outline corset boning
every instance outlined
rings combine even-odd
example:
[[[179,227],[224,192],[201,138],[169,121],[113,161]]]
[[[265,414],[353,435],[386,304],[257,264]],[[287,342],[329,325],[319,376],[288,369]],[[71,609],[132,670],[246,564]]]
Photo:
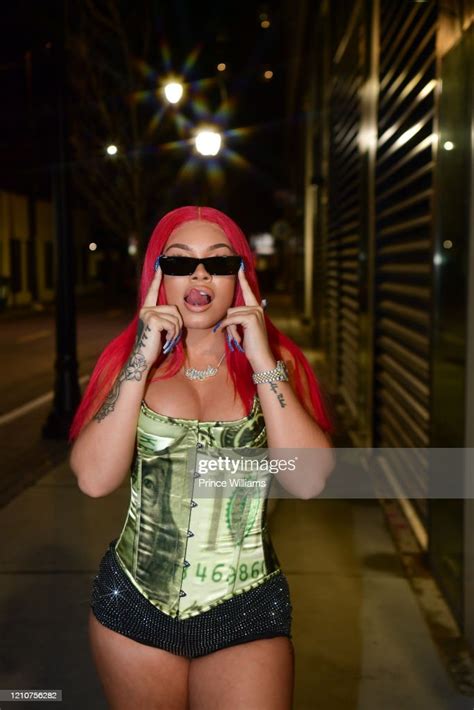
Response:
[[[196,459],[200,450],[245,450],[266,447],[265,424],[259,401],[256,395],[249,416],[233,422],[201,422],[197,420],[172,418],[154,412],[142,401],[137,428],[137,445],[130,476],[131,496],[126,520],[115,546],[119,562],[130,579],[151,603],[170,616],[183,619],[199,614],[236,595],[257,586],[280,571],[280,565],[268,532],[266,522],[268,486],[264,489],[237,487],[231,492],[223,494],[219,488],[205,495],[197,495]]]

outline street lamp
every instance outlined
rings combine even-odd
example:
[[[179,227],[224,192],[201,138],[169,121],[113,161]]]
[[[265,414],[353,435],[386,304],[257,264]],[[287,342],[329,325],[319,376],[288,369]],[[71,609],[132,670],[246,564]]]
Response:
[[[183,86],[180,82],[175,81],[171,81],[164,85],[164,93],[166,98],[169,103],[174,104],[178,103],[181,99],[184,91]]]
[[[215,129],[211,128],[202,129],[198,130],[195,139],[196,150],[203,156],[216,156],[221,147],[222,139],[221,134]]]
[[[108,145],[106,149],[107,154],[111,156],[116,155],[118,151],[118,149],[116,145],[110,144],[112,145]]]

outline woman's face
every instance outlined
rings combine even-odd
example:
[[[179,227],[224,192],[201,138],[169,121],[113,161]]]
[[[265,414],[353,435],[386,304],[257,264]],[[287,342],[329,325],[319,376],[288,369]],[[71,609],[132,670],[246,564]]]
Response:
[[[208,274],[202,262],[197,267],[193,274],[186,276],[163,275],[163,283],[168,304],[176,305],[182,316],[186,328],[210,328],[226,315],[227,309],[231,306],[237,279],[236,275],[217,276]],[[193,220],[185,223],[176,229],[170,236],[162,252],[167,256],[182,256],[195,257],[230,256],[236,254],[224,232],[217,225],[205,221]],[[208,294],[209,302],[198,306],[192,304],[197,293],[191,289],[203,290]]]

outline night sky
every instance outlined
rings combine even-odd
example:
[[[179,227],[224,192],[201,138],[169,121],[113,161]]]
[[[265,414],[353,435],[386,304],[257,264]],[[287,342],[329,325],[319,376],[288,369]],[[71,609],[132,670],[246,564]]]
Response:
[[[144,93],[142,110],[150,116],[159,110],[158,102],[145,96],[170,68],[183,76],[190,87],[186,103],[180,109],[184,123],[196,124],[205,114],[220,110],[223,95],[232,99],[223,120],[224,143],[232,152],[233,160],[220,156],[217,179],[219,204],[249,232],[266,229],[283,213],[275,199],[275,192],[287,186],[288,177],[284,159],[285,124],[285,49],[280,4],[237,1],[121,2],[116,3],[124,17],[129,42],[135,57],[147,67],[140,86],[132,87]],[[3,105],[1,116],[1,188],[27,192],[33,183],[39,196],[49,197],[49,166],[57,151],[57,131],[55,117],[55,57],[52,47],[62,35],[64,11],[68,13],[69,22],[79,22],[81,3],[40,0],[2,6],[2,40],[0,44],[0,58]],[[162,167],[175,176],[188,158],[186,146],[170,152],[165,146],[182,139],[172,112],[167,112],[145,146],[147,169],[151,177]],[[206,177],[205,162],[200,163],[186,183],[172,184],[161,204],[159,195],[148,216],[151,223],[164,209],[198,199]],[[262,13],[267,13],[270,23],[268,30],[261,27]],[[216,68],[219,62],[226,62],[227,70],[220,74]],[[271,81],[263,78],[264,70],[274,71]],[[117,112],[125,109],[118,99],[114,105]],[[149,39],[145,50],[142,40],[146,33]]]

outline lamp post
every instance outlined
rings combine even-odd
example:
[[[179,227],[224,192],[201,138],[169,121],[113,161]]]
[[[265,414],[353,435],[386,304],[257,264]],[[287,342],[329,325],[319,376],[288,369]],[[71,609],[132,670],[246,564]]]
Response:
[[[56,305],[56,348],[54,392],[53,407],[42,429],[42,436],[46,439],[63,439],[67,437],[72,418],[79,403],[81,396],[78,378],[78,369],[76,345],[76,326],[74,248],[71,226],[71,216],[66,106],[65,96],[66,90],[65,69],[66,59],[64,45],[64,37],[58,36],[53,44],[56,106],[56,131],[57,139],[54,164],[52,166],[52,187],[55,222],[56,269],[55,289]]]

